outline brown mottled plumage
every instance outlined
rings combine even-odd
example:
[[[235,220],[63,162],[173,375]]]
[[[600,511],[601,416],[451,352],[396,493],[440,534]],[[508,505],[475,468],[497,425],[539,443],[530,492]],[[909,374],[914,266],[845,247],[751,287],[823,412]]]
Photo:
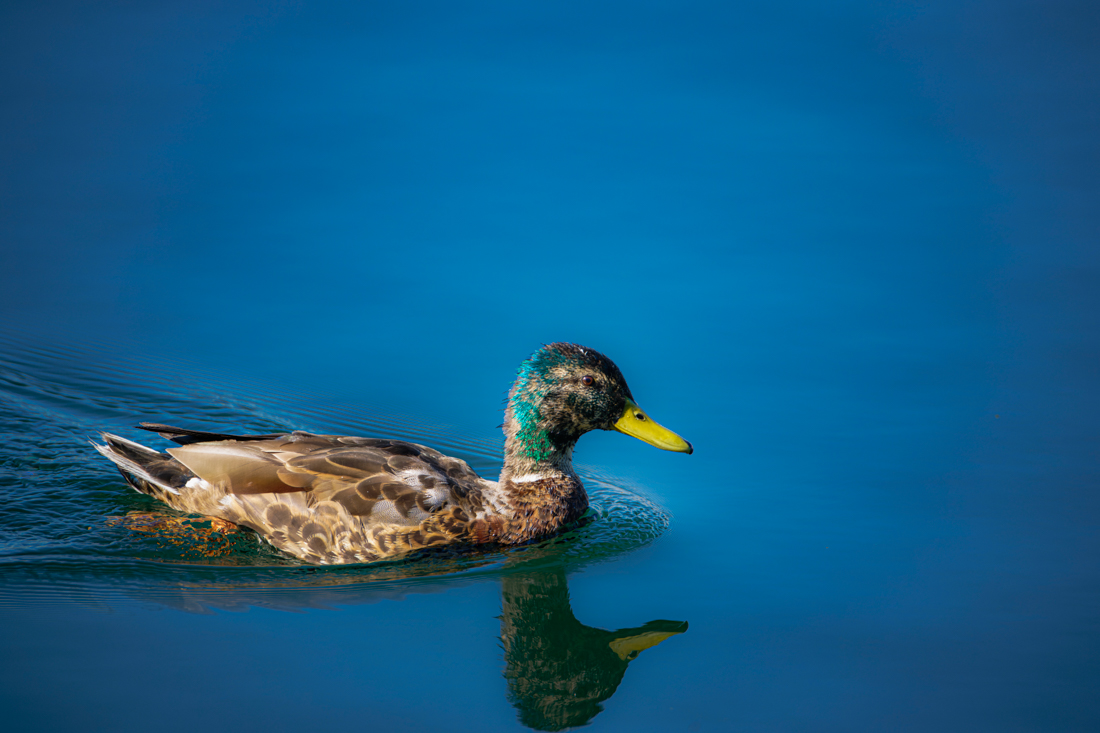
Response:
[[[653,422],[635,405],[619,369],[603,354],[571,344],[550,344],[524,362],[510,394],[505,423],[505,463],[499,483],[482,479],[464,462],[424,446],[395,440],[293,433],[237,436],[142,423],[143,427],[179,444],[164,454],[107,432],[97,450],[116,464],[131,486],[182,511],[214,517],[254,529],[274,546],[306,562],[318,564],[367,562],[450,543],[517,544],[544,537],[581,518],[589,500],[572,466],[572,448],[581,434],[593,429],[618,429],[665,449],[692,452],[689,444]]]

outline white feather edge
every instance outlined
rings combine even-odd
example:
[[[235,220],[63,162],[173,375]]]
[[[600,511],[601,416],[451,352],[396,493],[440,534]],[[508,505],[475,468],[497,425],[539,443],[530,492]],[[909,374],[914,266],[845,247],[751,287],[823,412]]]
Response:
[[[179,495],[178,490],[159,481],[146,472],[140,465],[117,453],[108,445],[101,445],[89,440],[92,446],[105,457],[127,472],[173,494]],[[157,452],[142,445],[112,434],[102,433],[104,439],[111,438],[148,454],[159,455]]]

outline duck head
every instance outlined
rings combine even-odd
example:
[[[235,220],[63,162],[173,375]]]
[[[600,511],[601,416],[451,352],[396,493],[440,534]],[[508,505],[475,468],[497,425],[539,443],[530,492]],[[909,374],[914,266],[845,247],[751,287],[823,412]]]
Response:
[[[571,471],[572,448],[581,435],[595,429],[620,431],[662,449],[691,454],[691,444],[654,421],[637,405],[621,372],[611,360],[597,351],[569,343],[554,343],[543,347],[522,363],[509,394],[504,427],[506,466],[534,473],[546,468]]]

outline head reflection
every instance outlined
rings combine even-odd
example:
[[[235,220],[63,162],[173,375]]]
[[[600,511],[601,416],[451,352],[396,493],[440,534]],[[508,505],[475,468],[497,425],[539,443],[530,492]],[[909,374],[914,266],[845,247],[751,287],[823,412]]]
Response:
[[[586,724],[603,709],[602,702],[611,697],[618,687],[630,662],[641,652],[688,628],[686,622],[656,620],[639,627],[610,631],[586,626],[576,619],[570,605],[565,573],[559,567],[509,574],[503,579],[501,630],[510,700],[517,710],[521,723],[536,730],[555,731]]]

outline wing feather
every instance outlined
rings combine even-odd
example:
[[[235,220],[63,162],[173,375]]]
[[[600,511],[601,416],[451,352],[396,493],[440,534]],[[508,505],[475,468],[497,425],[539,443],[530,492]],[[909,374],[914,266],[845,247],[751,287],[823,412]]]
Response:
[[[193,443],[168,450],[171,454],[199,477],[233,495],[300,493],[308,507],[316,507],[330,501],[367,524],[415,526],[451,504],[466,504],[470,489],[480,480],[464,461],[447,457],[423,446],[400,441],[313,435],[298,433],[272,440],[256,440],[248,442],[224,441]]]
[[[167,452],[202,479],[230,493],[239,494],[281,493],[301,491],[303,487],[290,485],[281,480],[278,472],[282,467],[281,462],[260,452],[252,450],[247,444],[231,442],[191,443],[177,448],[170,448]]]

